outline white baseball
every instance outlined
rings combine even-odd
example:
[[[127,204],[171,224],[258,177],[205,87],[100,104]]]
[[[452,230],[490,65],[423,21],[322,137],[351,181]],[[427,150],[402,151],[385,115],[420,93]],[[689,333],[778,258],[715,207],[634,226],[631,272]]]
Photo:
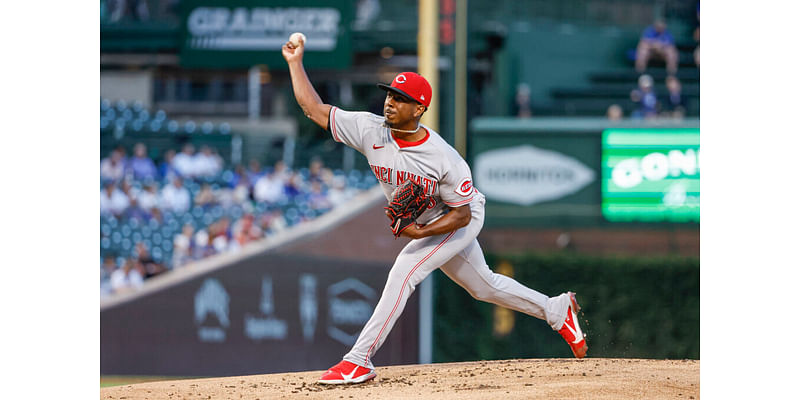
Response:
[[[300,47],[300,42],[302,41],[304,45],[306,42],[306,36],[302,33],[298,32],[294,32],[296,33],[291,34],[289,40],[290,43],[296,48]]]

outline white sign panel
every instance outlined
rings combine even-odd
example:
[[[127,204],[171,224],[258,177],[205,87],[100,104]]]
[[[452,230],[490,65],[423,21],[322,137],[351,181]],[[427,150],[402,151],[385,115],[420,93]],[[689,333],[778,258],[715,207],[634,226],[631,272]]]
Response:
[[[259,7],[253,8],[239,7],[231,9],[227,7],[197,7],[188,15],[187,27],[191,40],[191,47],[198,49],[246,51],[269,50],[279,50],[293,32],[303,32],[308,37],[307,50],[330,51],[335,49],[341,16],[340,10],[333,8],[305,8]]]
[[[476,157],[474,170],[475,186],[490,199],[523,205],[530,205],[558,199],[575,193],[593,182],[596,175],[594,171],[576,159],[554,151],[542,149],[529,145],[524,145],[493,150],[482,153]]]

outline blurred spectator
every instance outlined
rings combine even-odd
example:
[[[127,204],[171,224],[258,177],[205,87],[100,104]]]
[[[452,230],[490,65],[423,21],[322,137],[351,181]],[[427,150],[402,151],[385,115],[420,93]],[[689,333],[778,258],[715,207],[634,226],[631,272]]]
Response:
[[[132,186],[127,179],[121,182],[121,191],[128,197],[129,204],[124,214],[128,219],[137,219],[143,221],[149,219],[150,215],[147,210],[139,205],[138,198],[140,191]]]
[[[173,248],[172,263],[173,269],[178,268],[183,266],[192,260],[192,256],[194,249],[194,229],[192,225],[187,223],[182,227],[182,232],[174,237],[173,244]]]
[[[272,173],[275,177],[283,183],[287,182],[289,179],[291,174],[285,164],[282,160],[278,160],[274,165]]]
[[[308,180],[311,182],[322,182],[323,178],[322,179],[324,165],[320,158],[316,157],[313,157],[310,162],[309,167],[309,171]]]
[[[217,154],[208,146],[203,146],[200,152],[194,156],[194,166],[193,170],[196,176],[203,177],[212,177],[218,175],[222,168],[222,158]]]
[[[233,225],[232,229],[235,246],[239,248],[253,241],[260,239],[263,235],[261,228],[254,224],[254,215],[247,213]]]
[[[133,260],[127,260],[122,268],[117,269],[111,274],[110,283],[111,287],[114,293],[120,293],[140,288],[143,283],[143,277],[140,271],[136,269]]]
[[[217,204],[218,203],[215,195],[208,183],[204,183],[201,189],[197,194],[194,201],[196,206],[205,207],[209,207]]]
[[[213,191],[216,200],[218,204],[222,207],[226,209],[234,205],[235,203],[233,196],[233,190],[226,187],[222,187]]]
[[[232,197],[235,204],[242,204],[250,200],[250,195],[249,182],[246,177],[240,180],[239,181],[233,191]]]
[[[232,178],[229,182],[230,188],[235,188],[242,179],[246,179],[247,172],[245,169],[245,167],[240,164],[237,164],[234,169]]]
[[[175,150],[170,149],[164,152],[164,158],[159,168],[159,173],[162,178],[166,180],[171,180],[175,177],[180,176],[180,174],[174,166],[174,159],[176,155]]]
[[[101,282],[100,286],[101,296],[105,296],[109,295],[113,293],[113,289],[111,285],[111,277],[117,268],[117,266],[114,255],[108,254],[103,258],[103,262],[101,270]]]
[[[120,216],[130,204],[128,197],[120,190],[116,186],[113,182],[107,182],[100,194],[100,210],[101,214],[112,214],[116,216]]]
[[[149,210],[149,211],[151,219],[158,223],[158,224],[162,224],[163,222],[163,216],[161,210],[158,208],[153,208]]]
[[[330,168],[325,167],[321,159],[316,156],[311,162],[309,168],[309,182],[318,182],[327,185],[331,184],[333,177],[333,173]]]
[[[308,197],[309,205],[311,209],[318,210],[327,210],[333,207],[327,196],[323,191],[321,182],[315,181],[311,182],[311,188]]]
[[[668,74],[674,75],[677,71],[678,63],[678,52],[672,35],[668,30],[665,22],[659,19],[654,22],[654,24],[646,28],[642,34],[637,48],[635,66],[637,72],[643,73],[646,69],[649,59],[654,55],[661,57],[665,61]]]
[[[206,229],[198,229],[194,237],[194,247],[192,253],[192,258],[196,259],[200,259],[214,254],[214,249],[210,246],[209,233]]]
[[[333,179],[331,187],[328,191],[328,198],[332,206],[335,207],[343,203],[353,195],[354,189],[348,190],[346,180],[343,176],[338,176]]]
[[[636,111],[635,109],[630,117],[637,118],[652,118],[657,116],[658,101],[653,89],[653,78],[646,74],[639,77],[638,83],[639,87],[631,92],[630,98],[637,106]]]
[[[208,228],[209,241],[213,249],[214,253],[220,253],[226,251],[228,248],[230,240],[232,236],[230,228],[230,221],[227,217],[223,217],[211,224]]]
[[[138,242],[135,247],[137,256],[135,261],[139,266],[138,270],[143,273],[143,278],[147,279],[160,274],[166,271],[166,268],[152,258],[146,245],[142,242]]]
[[[295,172],[293,172],[290,176],[288,180],[284,185],[284,191],[287,196],[292,199],[303,192],[304,183],[303,182],[302,176]]]
[[[137,143],[134,148],[134,156],[129,160],[128,165],[129,174],[132,175],[135,180],[149,180],[156,179],[158,172],[154,162],[147,156],[146,146],[142,143]]]
[[[157,190],[157,184],[152,183],[145,186],[144,190],[140,191],[137,197],[137,201],[140,207],[145,210],[150,211],[158,207],[159,200]]]
[[[623,117],[623,111],[621,107],[617,104],[613,104],[608,107],[607,112],[607,119],[610,121],[620,121]]]
[[[255,183],[253,190],[253,197],[256,202],[276,203],[284,197],[284,183],[273,173],[266,173]]]
[[[249,163],[249,167],[246,176],[250,186],[254,185],[263,174],[259,160],[253,159]]]
[[[685,115],[685,108],[686,110],[684,99],[682,95],[682,89],[680,81],[675,76],[670,76],[666,78],[666,85],[668,93],[664,101],[662,102],[664,111],[663,116],[680,119]]]
[[[282,213],[278,208],[268,214],[264,214],[261,216],[259,224],[263,232],[268,232],[273,234],[278,233],[284,230],[288,227],[288,224]]]
[[[151,215],[149,211],[139,205],[136,197],[131,197],[129,206],[125,212],[125,217],[128,219],[137,219],[135,220],[145,221],[149,219]]]
[[[172,161],[172,165],[181,177],[188,178],[194,177],[196,175],[196,171],[194,159],[194,154],[195,150],[193,145],[190,143],[185,143],[181,152],[175,155]]]
[[[189,210],[191,205],[191,200],[189,191],[183,186],[183,180],[179,177],[175,177],[171,183],[163,187],[161,193],[161,207],[163,210],[167,210],[175,212],[185,212]]]
[[[121,180],[124,176],[125,171],[124,154],[121,149],[114,149],[109,156],[101,161],[100,172],[101,179],[117,181]]]
[[[137,191],[133,188],[128,180],[122,180],[120,183],[120,190],[128,197],[129,201],[134,200],[137,194]]]
[[[516,117],[521,118],[528,118],[532,116],[530,100],[530,87],[524,83],[520,83],[517,87],[515,97],[515,107],[516,111],[515,113]]]

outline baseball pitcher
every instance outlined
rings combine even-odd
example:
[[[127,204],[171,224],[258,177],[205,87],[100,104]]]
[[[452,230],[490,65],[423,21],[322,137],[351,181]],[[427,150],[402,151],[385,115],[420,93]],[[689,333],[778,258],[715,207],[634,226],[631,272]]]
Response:
[[[341,361],[323,374],[318,382],[326,384],[347,384],[364,382],[377,377],[371,359],[381,346],[402,312],[415,287],[433,271],[438,268],[475,298],[530,315],[545,321],[566,340],[576,358],[584,358],[588,348],[576,315],[579,308],[574,293],[568,292],[555,297],[550,297],[524,286],[513,279],[490,271],[476,237],[483,226],[485,197],[472,184],[471,170],[463,158],[433,130],[419,122],[431,102],[432,89],[425,78],[413,72],[404,72],[397,75],[389,85],[377,84],[386,94],[382,116],[364,112],[351,112],[323,103],[307,76],[302,63],[305,43],[301,40],[297,46],[288,41],[282,48],[282,53],[288,64],[295,97],[305,115],[332,135],[333,140],[354,148],[366,157],[389,202],[386,213],[391,220],[391,232],[396,236],[404,236],[412,239],[399,254],[389,273],[381,298],[354,345]]]

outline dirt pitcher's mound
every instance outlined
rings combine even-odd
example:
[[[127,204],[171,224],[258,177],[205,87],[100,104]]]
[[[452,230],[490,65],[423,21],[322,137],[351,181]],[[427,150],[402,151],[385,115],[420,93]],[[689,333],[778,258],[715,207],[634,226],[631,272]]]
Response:
[[[366,383],[348,386],[328,386],[315,383],[323,371],[143,383],[100,389],[101,399],[169,399],[281,399],[286,398],[309,399],[390,399],[394,398],[479,399],[550,399],[554,398],[589,399],[699,399],[700,362],[695,360],[583,359],[537,359],[378,367],[376,379]]]

